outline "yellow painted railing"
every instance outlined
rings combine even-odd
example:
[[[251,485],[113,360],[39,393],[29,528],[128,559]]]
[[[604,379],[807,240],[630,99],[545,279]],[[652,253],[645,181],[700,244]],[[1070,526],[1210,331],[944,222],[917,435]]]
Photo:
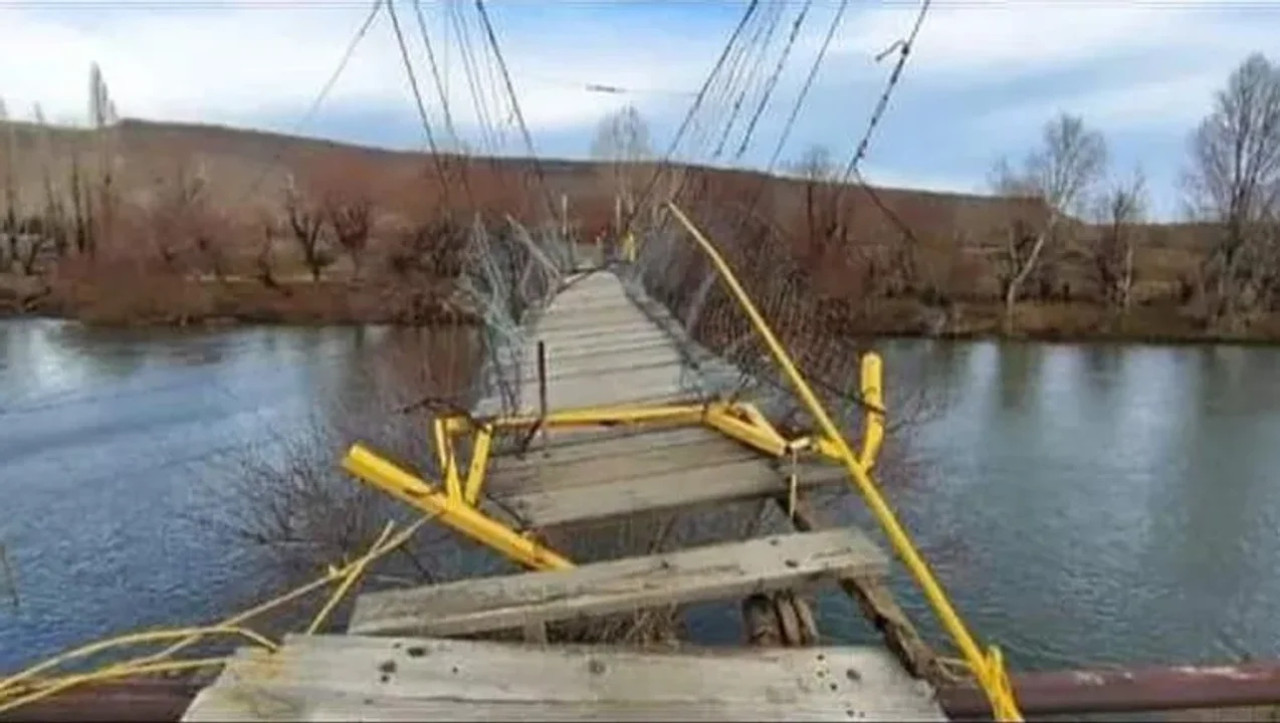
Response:
[[[801,373],[737,279],[730,267],[712,243],[673,202],[666,205],[705,253],[767,346],[818,425],[823,436],[833,444],[836,455],[844,465],[855,487],[861,494],[879,522],[893,547],[920,586],[932,608],[957,646],[987,697],[998,720],[1019,721],[1021,716],[1007,679],[998,649],[992,648],[984,654],[954,608],[943,589],[872,479],[867,467],[858,459]],[[874,435],[868,435],[863,445],[877,449],[884,430],[878,424]]]

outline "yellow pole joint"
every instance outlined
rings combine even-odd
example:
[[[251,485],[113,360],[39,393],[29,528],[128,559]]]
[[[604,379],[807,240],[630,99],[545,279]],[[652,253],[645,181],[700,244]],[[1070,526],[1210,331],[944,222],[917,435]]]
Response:
[[[885,421],[882,372],[882,361],[879,355],[874,352],[869,352],[863,355],[861,362],[861,396],[868,409],[865,415],[865,420],[861,458],[862,465],[869,470],[874,467],[882,444],[885,432]]]
[[[461,498],[442,493],[426,482],[356,443],[350,449],[342,461],[343,468],[354,476],[421,511],[438,516],[443,524],[527,567],[539,570],[568,569],[574,567],[571,562],[550,549],[523,537],[502,523],[484,514]]]

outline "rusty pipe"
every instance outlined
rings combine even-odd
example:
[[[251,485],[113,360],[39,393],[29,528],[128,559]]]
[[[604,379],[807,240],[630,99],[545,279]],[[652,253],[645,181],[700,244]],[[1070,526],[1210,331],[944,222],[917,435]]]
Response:
[[[1122,669],[1027,672],[1010,675],[1015,694],[1024,713],[1044,715],[1056,714],[1098,713],[1232,707],[1280,704],[1280,661],[1260,661],[1240,664],[1195,666],[1155,666]],[[950,717],[971,719],[989,717],[989,706],[982,692],[969,685],[941,689],[937,697]]]
[[[1029,715],[1100,713],[1234,707],[1280,704],[1280,660],[1239,664],[1204,666],[1154,666],[1128,669],[1027,672],[1010,675],[1022,711]],[[25,720],[70,721],[130,720],[142,723],[173,723],[179,720],[200,687],[190,681],[151,679],[98,684],[66,692],[9,713],[0,714],[0,723]],[[953,719],[988,719],[991,710],[982,692],[972,687],[958,686],[940,689],[938,699],[946,713]]]

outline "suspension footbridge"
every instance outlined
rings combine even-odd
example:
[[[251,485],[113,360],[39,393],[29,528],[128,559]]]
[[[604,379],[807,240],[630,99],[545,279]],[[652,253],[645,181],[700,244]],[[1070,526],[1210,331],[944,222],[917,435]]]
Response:
[[[825,585],[883,591],[890,559],[863,531],[847,526],[818,529],[795,522],[797,508],[815,488],[846,483],[850,465],[865,475],[875,460],[883,429],[878,358],[867,354],[861,365],[865,412],[860,453],[809,419],[779,430],[775,408],[804,396],[744,386],[744,371],[698,342],[670,308],[649,295],[643,266],[634,259],[599,268],[572,268],[557,247],[525,236],[503,248],[487,246],[474,255],[492,350],[485,372],[485,394],[465,413],[438,415],[431,430],[439,479],[426,480],[361,443],[352,447],[343,464],[354,476],[526,568],[526,572],[359,595],[345,635],[288,637],[278,650],[247,649],[229,660],[216,682],[197,695],[184,720],[231,720],[440,718],[466,720],[505,716],[551,720],[945,719],[924,669],[935,661],[898,657],[906,646],[824,646],[806,595]],[[743,499],[775,503],[793,527],[715,543],[580,563],[542,541],[540,530],[689,509],[708,514]],[[649,650],[610,645],[555,645],[554,626],[590,618],[722,600],[741,601],[754,648]],[[717,254],[710,273],[738,291],[744,316],[757,321],[766,347],[778,341]],[[1003,718],[1017,716],[1008,690],[992,687],[992,701]],[[520,256],[517,274],[491,276],[496,257]],[[808,390],[784,348],[776,359]],[[906,536],[888,513],[889,538]],[[518,318],[502,313],[518,295]],[[710,243],[691,225],[692,243]]]

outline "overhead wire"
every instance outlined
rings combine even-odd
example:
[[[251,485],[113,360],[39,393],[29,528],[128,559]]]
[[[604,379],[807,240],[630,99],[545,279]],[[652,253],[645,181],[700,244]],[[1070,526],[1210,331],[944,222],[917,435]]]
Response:
[[[932,0],[922,0],[912,28],[907,37],[894,43],[888,50],[881,54],[881,58],[896,48],[898,52],[898,58],[888,78],[885,86],[869,119],[867,127],[841,177],[841,183],[846,182],[853,173],[859,162],[865,157],[871,137],[886,111],[890,99],[900,79],[917,37],[930,8]]]
[[[412,0],[418,26],[436,88],[441,100],[443,115],[448,133],[454,148],[460,150],[460,140],[452,116],[447,88],[442,79],[421,7],[421,0]]]
[[[634,208],[630,209],[620,232],[629,233],[639,210],[647,204],[655,189],[659,178],[666,170],[683,137],[704,99],[710,86],[714,81],[724,64],[726,58],[745,27],[755,13],[761,0],[750,0],[707,78],[696,96],[671,142],[667,152],[652,173],[640,201]]]
[[[910,243],[918,245],[918,238],[909,224],[885,202],[877,190],[870,185],[862,174],[858,164],[865,156],[872,136],[887,109],[891,97],[899,82],[917,37],[931,6],[932,0],[922,0],[911,30],[907,36],[891,45],[880,57],[897,49],[898,57],[870,117],[865,131],[839,180],[839,190],[836,203],[838,209],[850,177],[856,178],[859,186],[878,208]]]
[[[749,122],[740,145],[734,156],[735,161],[740,159],[745,153],[749,145],[755,129],[776,88],[783,70],[813,4],[813,0],[807,0],[794,22],[785,47],[768,81],[766,89]]]
[[[712,155],[713,159],[720,157],[741,116],[742,109],[748,96],[752,94],[765,78],[762,74],[771,47],[776,37],[785,6],[777,5],[778,11],[772,15],[763,39],[757,46],[750,68],[743,77],[743,83],[733,103],[726,126]]]
[[[442,195],[446,208],[451,208],[449,188],[450,184],[447,172],[432,130],[430,122],[399,21],[395,11],[394,0],[388,0],[387,9],[391,19],[394,32],[416,107],[426,138],[430,153],[440,181]],[[465,177],[463,177],[464,190],[475,204]]]
[[[502,55],[497,37],[483,0],[475,0],[475,4],[491,47],[498,63],[516,120],[530,155],[536,176],[545,196],[548,218],[555,217],[555,204],[546,180],[545,174],[535,148],[532,137],[524,118],[507,65]]]
[[[289,134],[295,137],[318,111],[349,64],[357,47],[366,36],[375,21],[384,0],[374,0],[367,14],[348,43],[337,65],[304,113],[294,125]],[[240,203],[254,195],[263,182],[282,158],[283,154],[283,140],[269,162],[249,185],[240,199]],[[0,7],[5,3],[0,0]]]
[[[464,74],[472,100],[473,107],[476,112],[482,145],[485,151],[491,158],[498,153],[499,147],[483,95],[478,84],[478,68],[470,36],[457,3],[452,1],[446,7],[459,42],[459,53],[462,59]]]
[[[750,34],[744,34],[742,41],[736,44],[697,118],[698,122],[695,134],[690,141],[691,147],[686,155],[689,161],[700,156],[699,148],[712,146],[715,131],[720,125],[732,101],[741,76],[746,68],[750,51],[758,46],[768,25],[768,18],[779,11],[782,6],[770,4],[765,7],[765,12],[757,15]]]

